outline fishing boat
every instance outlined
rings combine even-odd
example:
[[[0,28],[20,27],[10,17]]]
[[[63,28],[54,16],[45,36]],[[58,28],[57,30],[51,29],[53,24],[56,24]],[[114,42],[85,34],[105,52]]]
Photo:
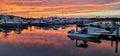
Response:
[[[91,38],[95,37],[99,37],[100,35],[109,34],[111,32],[104,29],[93,27],[86,27],[84,28],[79,31],[74,32],[76,31],[73,29],[67,33],[69,33],[69,36],[74,37],[93,37]]]
[[[104,28],[102,29],[111,30],[116,29],[116,25],[115,27],[112,23],[105,23],[99,22],[96,22],[88,24],[93,27]]]

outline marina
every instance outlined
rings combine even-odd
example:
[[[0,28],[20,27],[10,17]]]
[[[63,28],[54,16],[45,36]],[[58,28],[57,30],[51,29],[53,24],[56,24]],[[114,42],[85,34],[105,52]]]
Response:
[[[65,19],[61,18],[62,19],[58,18],[51,18],[47,19],[49,18],[43,19],[22,19],[21,17],[13,16],[5,15],[1,15],[1,16],[0,24],[1,30],[9,28],[13,28],[13,29],[15,28],[16,30],[16,27],[24,27],[22,28],[26,27],[30,27],[34,26],[39,27],[45,27],[54,28],[52,29],[57,30],[57,27],[58,29],[60,25],[72,25],[72,24],[76,25],[76,29],[72,29],[68,32],[69,36],[82,37],[98,37],[102,35],[109,36],[120,37],[120,36],[119,29],[120,31],[119,25],[120,23],[119,22],[115,20],[113,21],[108,21],[110,20],[106,21],[98,21],[96,22],[95,20],[91,20],[87,18],[85,19],[86,18],[82,19],[73,19],[75,18],[71,19],[69,19],[63,18]],[[80,28],[80,30],[77,29]]]
[[[120,56],[120,0],[0,0],[0,48],[0,56]]]
[[[1,16],[2,19],[0,21],[0,31],[1,41],[7,43],[1,43],[0,45],[4,46],[5,45],[10,44],[7,46],[11,46],[8,48],[9,47],[5,47],[4,51],[6,51],[10,56],[14,55],[12,53],[9,53],[9,48],[13,49],[10,47],[16,48],[18,51],[14,53],[17,53],[24,56],[23,54],[25,53],[26,53],[27,56],[37,55],[42,55],[37,52],[44,52],[50,55],[53,55],[53,52],[56,52],[59,53],[55,55],[59,56],[60,54],[60,56],[64,54],[64,53],[63,50],[60,50],[60,49],[64,49],[64,52],[65,51],[69,51],[67,50],[69,49],[70,52],[65,52],[65,55],[74,56],[81,55],[82,51],[86,50],[90,50],[92,52],[88,55],[95,55],[94,52],[96,52],[91,50],[95,50],[94,48],[100,47],[96,50],[98,50],[99,55],[97,56],[106,55],[112,56],[115,55],[119,55],[120,53],[119,45],[120,39],[120,35],[119,30],[120,30],[119,26],[119,22],[113,21],[98,21],[86,19],[56,19],[58,18],[52,19],[23,19],[19,17],[14,17],[11,19],[7,16]],[[8,54],[0,53],[0,55],[4,55],[6,56]],[[56,50],[51,50],[51,46]],[[34,52],[30,52],[28,51],[33,51],[31,50],[34,49]],[[79,53],[76,53],[72,52],[72,50]],[[27,49],[26,48],[32,48],[32,49],[27,50]],[[112,54],[105,54],[106,53],[107,53],[109,52]],[[100,49],[105,48],[104,51]],[[20,48],[22,48],[23,50],[20,51]],[[67,47],[68,49],[66,49],[63,48]],[[106,44],[110,44],[111,45],[106,45]],[[42,48],[44,47],[45,45],[45,49]],[[93,46],[94,47],[89,47],[89,46]],[[82,49],[82,48],[86,48],[87,49]],[[57,51],[58,48],[60,51]],[[44,55],[46,56],[46,54],[41,54]],[[26,52],[22,52],[22,51],[26,51]],[[105,53],[103,54],[101,54],[103,52]],[[14,49],[13,53],[15,50],[16,49]],[[18,49],[17,47],[19,46],[19,47]],[[100,50],[101,53],[99,53]],[[104,52],[105,50],[107,52]],[[18,54],[14,54],[15,55],[17,55]],[[81,48],[76,48],[79,47]],[[81,50],[76,50],[79,49]],[[110,50],[112,51],[107,51]],[[83,56],[86,54],[82,55]],[[21,54],[19,53],[23,53]],[[99,44],[101,45],[98,45]],[[113,47],[115,48],[112,48]],[[37,54],[34,54],[35,53]]]
[[[71,37],[73,36],[69,37],[67,32],[68,32],[72,29],[76,29],[76,25],[74,24],[72,25],[60,25],[56,27],[57,26],[54,26],[58,29],[56,31],[54,28],[50,27],[40,27],[36,26],[20,27],[10,28],[12,29],[8,28],[1,28],[0,35],[1,37],[0,41],[1,41],[0,45],[1,51],[0,55],[4,55],[5,56],[9,55],[12,56],[14,52],[14,54],[15,56],[17,55],[30,56],[37,55],[41,56],[42,55],[46,56],[49,55],[53,56],[54,55],[59,56],[63,55],[76,56],[80,55],[83,56],[87,54],[82,54],[84,53],[88,53],[87,55],[97,55],[94,53],[100,54],[96,56],[102,56],[107,55],[111,56],[116,55],[116,56],[120,54],[120,50],[119,47],[120,49],[119,42],[120,38],[103,36],[97,38],[95,37],[96,38],[82,37]],[[12,50],[12,52],[10,51],[8,50]],[[108,53],[110,54],[105,54]],[[95,49],[96,48],[98,49]],[[58,54],[55,54],[56,53]]]

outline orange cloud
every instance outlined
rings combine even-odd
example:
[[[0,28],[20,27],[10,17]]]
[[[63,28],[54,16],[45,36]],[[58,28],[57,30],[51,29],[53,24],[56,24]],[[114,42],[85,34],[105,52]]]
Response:
[[[45,17],[49,16],[53,16],[63,14],[72,14],[70,15],[77,13],[75,14],[80,13],[89,13],[98,11],[109,10],[120,9],[119,7],[120,3],[120,2],[102,3],[90,3],[92,2],[88,3],[82,3],[78,2],[80,3],[74,2],[78,0],[76,0],[72,3],[73,0],[65,0],[68,2],[66,2],[62,0],[57,2],[57,0],[50,0],[52,1],[46,0],[26,0],[24,1],[20,0],[22,1],[16,0],[10,0],[8,3],[8,0],[2,0],[3,3],[1,3],[2,8],[0,8],[1,13],[4,14],[11,14],[24,17],[38,17],[45,16]]]

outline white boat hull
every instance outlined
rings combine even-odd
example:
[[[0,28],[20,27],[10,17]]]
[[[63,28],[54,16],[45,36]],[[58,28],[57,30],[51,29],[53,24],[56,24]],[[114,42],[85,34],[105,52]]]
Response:
[[[99,35],[88,34],[84,34],[74,33],[73,34],[69,34],[70,37],[98,37]]]

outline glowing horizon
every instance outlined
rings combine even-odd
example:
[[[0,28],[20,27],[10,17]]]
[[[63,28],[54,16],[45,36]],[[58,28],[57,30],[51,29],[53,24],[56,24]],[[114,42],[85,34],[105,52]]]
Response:
[[[24,17],[46,17],[53,16],[68,17],[93,17],[98,16],[113,17],[119,17],[120,15],[119,16],[120,10],[120,1],[116,0],[112,1],[114,0],[1,0],[0,4],[1,3],[0,7],[1,5],[0,11],[1,11],[0,13],[3,14],[14,15]]]

